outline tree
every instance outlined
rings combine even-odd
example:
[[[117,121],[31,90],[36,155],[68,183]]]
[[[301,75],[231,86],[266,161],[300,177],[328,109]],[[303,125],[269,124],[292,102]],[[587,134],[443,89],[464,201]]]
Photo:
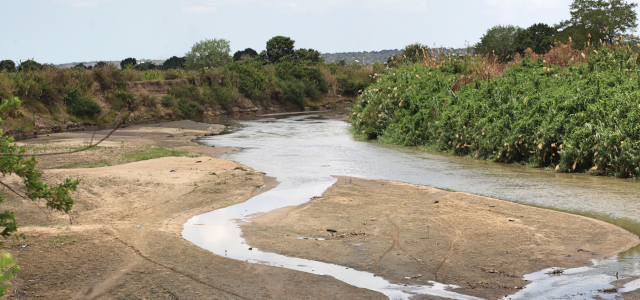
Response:
[[[90,65],[89,67],[88,67],[83,64],[84,63],[80,63],[76,65],[72,68],[82,69],[86,69],[84,70],[91,69]]]
[[[145,63],[141,63],[135,66],[134,69],[142,71],[151,70],[156,69],[157,66],[154,63],[150,62],[143,62]]]
[[[105,62],[101,61],[97,63],[96,63],[94,67],[95,68],[99,68],[106,67],[108,64]]]
[[[182,57],[172,56],[172,57],[165,61],[162,66],[164,70],[171,69],[180,69],[184,68],[185,60],[186,59]]]
[[[559,30],[558,39],[566,42],[571,37],[575,44],[579,46],[585,45],[588,42],[595,43],[601,41],[612,44],[616,38],[629,32],[634,32],[637,25],[637,15],[634,9],[639,5],[636,3],[629,3],[624,0],[574,0],[570,7],[571,19],[562,22],[555,27]]]
[[[4,70],[8,72],[12,72],[16,70],[15,64],[16,63],[11,60],[4,60],[0,61],[0,71]]]
[[[72,180],[68,178],[62,183],[58,185],[50,185],[40,181],[42,174],[36,167],[37,162],[35,156],[25,154],[25,149],[16,145],[12,137],[5,137],[0,138],[0,173],[7,175],[14,174],[20,177],[23,181],[22,191],[17,191],[9,186],[1,182],[8,190],[23,198],[29,199],[33,201],[40,199],[44,200],[47,208],[60,211],[68,212],[72,207],[75,202],[70,196],[70,192],[75,191],[80,180]],[[12,236],[24,236],[15,234],[18,227],[15,214],[11,211],[6,210],[0,213],[0,235],[6,239]],[[3,253],[0,259],[0,264],[3,268],[0,271],[0,284],[12,277],[11,276],[20,269],[15,267],[11,270],[6,271],[4,268],[15,264],[11,257]],[[0,113],[4,113],[9,109],[20,105],[20,100],[16,97],[12,97],[7,100],[3,100],[0,104]],[[0,296],[4,295],[7,286],[0,286]],[[4,196],[0,194],[0,203],[4,202]],[[4,243],[0,241],[0,247],[4,247]],[[0,117],[0,124],[4,122]]]
[[[430,52],[428,52],[428,47],[419,43],[416,43],[408,45],[402,50],[402,55],[408,60],[412,62],[416,62],[419,61],[422,56],[426,53],[426,55],[430,55]]]
[[[254,50],[251,48],[247,48],[244,50],[235,52],[233,56],[233,60],[236,61],[244,60],[245,59],[249,57],[254,57],[258,56],[258,53]]]
[[[308,49],[299,49],[295,51],[295,55],[298,59],[306,62],[315,63],[320,63],[324,62],[324,58],[321,55],[319,51],[310,48]]]
[[[511,25],[498,25],[489,29],[486,34],[482,36],[481,41],[474,46],[477,53],[485,55],[494,55],[503,61],[507,61],[515,55],[515,37],[519,27]]]
[[[124,69],[127,67],[135,67],[137,64],[137,60],[134,58],[126,58],[126,59],[121,61],[120,64],[121,68]]]
[[[25,71],[38,70],[42,69],[43,65],[39,63],[38,63],[32,59],[20,63],[20,64],[17,69],[19,71]]]
[[[557,31],[555,28],[543,23],[539,23],[532,25],[526,29],[518,29],[515,36],[515,51],[522,54],[527,48],[531,48],[535,53],[540,54],[548,52],[554,44],[554,37]]]
[[[223,39],[206,39],[195,44],[189,52],[185,56],[185,66],[189,69],[196,69],[213,68],[223,66],[232,62],[232,59],[230,55],[230,42]]]
[[[289,37],[280,36],[276,36],[271,39],[267,42],[266,51],[266,55],[269,61],[273,63],[277,62],[284,57],[289,56],[294,54],[294,45],[295,41],[290,39]]]

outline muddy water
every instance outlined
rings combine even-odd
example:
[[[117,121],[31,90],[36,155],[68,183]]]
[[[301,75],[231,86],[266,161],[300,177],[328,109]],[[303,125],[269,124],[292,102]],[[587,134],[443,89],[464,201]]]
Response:
[[[343,121],[331,120],[319,115],[301,115],[278,118],[260,118],[253,120],[233,121],[225,134],[200,140],[204,144],[217,146],[238,147],[243,150],[226,157],[278,178],[281,184],[277,188],[238,205],[194,217],[185,224],[184,237],[198,245],[217,254],[251,262],[275,265],[313,273],[330,275],[353,285],[382,292],[392,298],[409,298],[412,293],[439,295],[444,297],[464,299],[466,296],[455,294],[455,287],[436,284],[418,287],[403,287],[393,285],[368,273],[328,264],[285,257],[280,255],[262,252],[245,244],[237,224],[254,214],[306,202],[313,196],[318,196],[336,180],[330,175],[339,175],[399,181],[470,193],[589,216],[620,226],[640,235],[640,183],[634,181],[575,174],[557,174],[514,165],[508,165],[431,153],[410,148],[389,146],[376,143],[355,140],[349,131],[349,124]],[[583,300],[598,296],[611,300],[616,294],[604,294],[597,291],[613,287],[610,283],[621,277],[640,276],[640,248],[635,248],[615,256],[595,261],[593,266],[567,270],[563,276],[547,276],[546,270],[526,276],[532,283],[509,299],[542,299],[580,295]],[[631,281],[621,291],[630,291],[640,287],[640,281]]]

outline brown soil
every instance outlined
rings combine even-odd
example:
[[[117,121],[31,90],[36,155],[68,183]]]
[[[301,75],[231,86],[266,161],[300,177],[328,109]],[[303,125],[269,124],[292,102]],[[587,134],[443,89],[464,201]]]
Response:
[[[490,299],[495,299],[515,292],[526,284],[521,275],[552,267],[575,267],[589,264],[589,259],[615,254],[639,244],[636,236],[616,226],[589,218],[463,193],[449,192],[428,187],[392,182],[340,177],[338,181],[320,197],[300,206],[283,208],[257,217],[242,226],[244,235],[250,245],[265,251],[342,265],[376,274],[396,283],[415,285],[431,280],[462,286],[457,292]],[[326,241],[313,239],[325,237]],[[298,239],[306,236],[312,239]]]
[[[197,146],[191,142],[193,138],[221,130],[208,125],[185,121],[168,123],[161,126],[133,126],[119,131],[99,149],[66,156],[40,156],[41,165],[48,168],[78,163],[91,165],[102,159],[115,163],[121,162],[124,154],[160,146],[189,151],[200,157],[169,157],[98,168],[44,170],[46,181],[55,182],[67,177],[81,177],[83,181],[74,196],[77,202],[71,214],[54,213],[37,206],[32,202],[9,196],[1,208],[13,210],[19,218],[20,230],[28,239],[19,241],[7,240],[5,249],[18,257],[22,271],[11,282],[12,287],[8,292],[8,299],[261,299],[339,299],[359,297],[381,298],[380,294],[350,286],[330,277],[317,276],[280,268],[251,264],[221,257],[204,250],[181,238],[182,224],[192,216],[247,200],[255,189],[265,182],[264,174],[237,169],[238,163],[213,157],[218,154],[235,150]],[[91,140],[91,133],[78,132],[57,134],[23,142],[41,150],[58,151],[85,145]],[[5,182],[19,188],[19,183],[6,178]],[[107,132],[101,131],[93,138],[101,138]]]
[[[247,200],[258,187],[273,180],[245,166],[243,171],[236,162],[215,157],[237,149],[198,146],[192,142],[196,137],[220,132],[223,127],[187,121],[132,126],[118,131],[97,149],[68,155],[38,157],[46,181],[57,182],[68,177],[84,179],[74,197],[77,202],[70,214],[52,212],[42,208],[42,203],[33,203],[8,194],[2,208],[15,211],[27,240],[7,240],[5,249],[18,257],[22,271],[12,281],[8,299],[283,299],[386,299],[382,294],[350,286],[329,276],[320,276],[279,268],[242,262],[217,256],[181,238],[182,224],[192,216]],[[637,238],[617,227],[590,219],[486,198],[397,183],[342,178],[324,196],[299,207],[287,208],[261,216],[244,228],[250,243],[264,250],[336,263],[379,274],[395,282],[418,283],[431,279],[463,285],[461,292],[486,297],[493,297],[515,291],[504,287],[525,285],[517,276],[551,266],[565,267],[583,265],[589,257],[610,255],[637,243]],[[20,142],[32,151],[40,153],[73,150],[103,137],[108,131],[98,131],[94,137],[92,132],[60,133]],[[159,147],[187,151],[190,155],[133,162],[136,154],[155,151]],[[2,181],[17,189],[21,184],[9,176]],[[299,236],[330,238],[326,241],[297,240]],[[327,229],[337,229],[337,234],[328,235]]]

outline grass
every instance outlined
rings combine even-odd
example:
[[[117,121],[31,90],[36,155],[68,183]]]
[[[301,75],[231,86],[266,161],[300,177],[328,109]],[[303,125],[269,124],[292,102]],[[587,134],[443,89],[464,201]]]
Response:
[[[65,245],[63,244],[70,244],[76,241],[76,238],[68,236],[56,236],[56,237],[52,239],[48,239],[45,243],[44,247],[60,247]]]
[[[144,146],[142,150],[136,150],[129,153],[117,155],[112,157],[107,156],[98,160],[90,161],[79,161],[59,166],[57,168],[61,169],[80,168],[91,168],[104,167],[129,163],[165,157],[200,157],[196,154],[192,154],[187,151],[174,150],[161,147]],[[45,148],[49,151],[54,148]]]
[[[595,174],[622,177],[640,177],[640,171],[640,56],[625,45],[590,49],[588,54],[566,50],[565,57],[554,53],[554,63],[547,57],[528,57],[512,63],[497,76],[491,75],[484,79],[473,75],[477,67],[472,67],[474,62],[454,59],[435,65],[416,64],[400,66],[378,75],[378,81],[363,91],[352,109],[351,120],[354,132],[370,139],[378,139],[383,142],[411,146],[423,146],[457,155],[502,162],[517,163],[564,172],[589,172]]]
[[[161,147],[153,148],[149,147],[144,150],[139,151],[132,153],[124,155],[121,160],[123,164],[124,163],[136,162],[146,160],[159,158],[166,157],[189,157],[193,158],[195,157],[199,157],[199,155],[191,154],[187,151],[174,150]]]

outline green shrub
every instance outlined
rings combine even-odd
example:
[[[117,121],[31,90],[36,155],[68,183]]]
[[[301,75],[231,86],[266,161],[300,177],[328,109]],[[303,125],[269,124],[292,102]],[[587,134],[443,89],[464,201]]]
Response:
[[[137,107],[137,103],[133,94],[125,90],[121,89],[120,89],[115,92],[115,99],[113,103],[111,105],[112,109],[116,110],[120,110],[124,108],[126,108],[130,110],[135,110]]]
[[[176,99],[172,96],[170,95],[169,95],[162,97],[160,101],[162,106],[167,107],[171,107],[175,106],[176,103]]]
[[[522,63],[487,81],[477,81],[461,86],[458,92],[453,92],[451,87],[464,77],[451,73],[449,68],[404,66],[379,76],[378,81],[364,91],[353,108],[351,120],[357,132],[388,143],[415,146],[427,146],[454,154],[510,163],[516,162],[538,167],[550,167],[560,172],[585,172],[622,177],[640,177],[640,80],[637,76],[640,68],[635,59],[636,54],[621,48],[615,50],[603,48],[587,56],[587,63],[559,67],[540,60],[532,62],[525,58]]]
[[[102,112],[100,106],[94,101],[90,98],[84,96],[79,88],[75,87],[71,87],[66,90],[64,97],[64,101],[67,107],[67,111],[72,115],[83,118],[90,118],[94,117]]]
[[[204,111],[203,107],[198,103],[185,99],[178,99],[177,102],[178,108],[181,115],[182,116],[188,118],[194,118],[200,116],[201,116]]]
[[[304,109],[306,102],[304,94],[305,87],[303,83],[298,80],[292,79],[290,80],[282,81],[283,99],[286,103],[291,103],[297,105],[299,108]]]
[[[179,84],[171,87],[169,93],[172,97],[183,99],[187,99],[191,101],[200,102],[202,101],[202,96],[199,89],[196,86],[188,84]]]
[[[307,98],[312,99],[316,99],[320,97],[321,95],[321,93],[315,83],[311,82],[307,82],[306,86],[305,84],[304,94]]]
[[[356,80],[346,77],[342,77],[337,79],[339,88],[343,96],[350,96],[354,97],[358,95],[358,92],[363,90],[370,84],[364,81]]]
[[[238,95],[234,94],[232,90],[228,88],[219,86],[212,86],[211,89],[213,92],[215,96],[215,100],[218,104],[225,105],[232,103],[238,100]]]

